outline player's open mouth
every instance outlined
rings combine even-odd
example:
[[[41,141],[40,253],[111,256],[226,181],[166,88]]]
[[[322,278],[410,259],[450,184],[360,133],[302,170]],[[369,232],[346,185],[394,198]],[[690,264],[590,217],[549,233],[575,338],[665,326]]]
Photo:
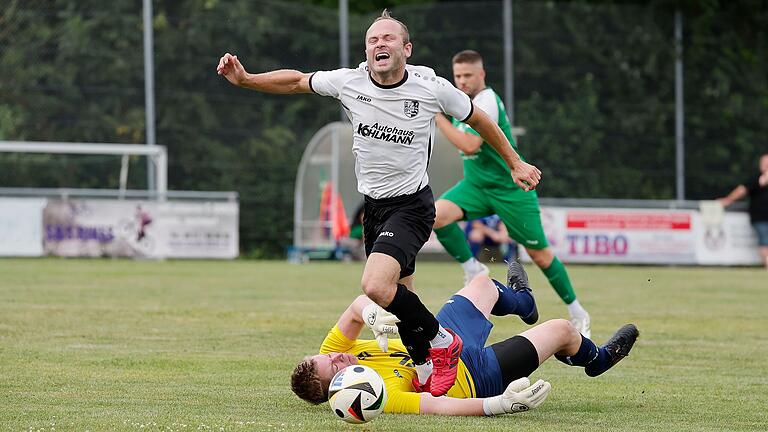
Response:
[[[378,61],[383,60],[391,58],[390,57],[389,53],[383,52],[381,52],[375,55],[375,60]]]

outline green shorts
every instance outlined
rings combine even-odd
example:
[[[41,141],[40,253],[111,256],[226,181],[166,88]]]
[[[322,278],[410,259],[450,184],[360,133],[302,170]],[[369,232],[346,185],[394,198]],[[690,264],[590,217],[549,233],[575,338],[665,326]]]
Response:
[[[538,199],[536,191],[525,192],[521,189],[505,187],[487,188],[476,186],[462,179],[439,198],[453,202],[464,211],[464,220],[475,219],[497,214],[507,228],[510,237],[526,248],[533,249],[543,249],[549,246],[542,226]]]

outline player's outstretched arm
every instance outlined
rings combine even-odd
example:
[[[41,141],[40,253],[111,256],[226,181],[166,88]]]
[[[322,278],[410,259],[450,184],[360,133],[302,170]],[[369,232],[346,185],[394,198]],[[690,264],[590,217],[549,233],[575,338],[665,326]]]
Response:
[[[748,192],[747,188],[743,185],[739,185],[731,191],[726,197],[720,198],[717,200],[725,207],[726,207],[743,198],[747,196]]]
[[[502,157],[510,168],[512,177],[516,184],[526,191],[534,190],[541,178],[541,171],[534,166],[522,161],[510,144],[497,124],[493,122],[481,109],[475,109],[470,117],[465,122],[481,135],[482,139],[489,143]]]
[[[481,146],[483,141],[481,137],[461,131],[453,127],[450,121],[444,115],[439,113],[435,117],[437,126],[446,137],[454,146],[465,154],[474,154]]]
[[[448,397],[434,397],[428,393],[421,393],[420,406],[420,414],[452,415],[463,416],[499,415],[517,413],[535,409],[545,401],[551,388],[551,384],[547,381],[539,380],[531,386],[529,378],[521,378],[509,384],[503,394],[494,397],[461,399]]]
[[[280,70],[257,74],[248,73],[244,68],[242,64],[236,56],[226,52],[220,59],[217,69],[217,73],[224,76],[229,82],[235,85],[266,93],[285,94],[312,93],[309,83],[309,78],[311,74],[307,74],[296,70]]]
[[[373,303],[370,299],[364,295],[360,295],[354,300],[342,314],[337,322],[337,325],[344,336],[351,340],[354,340],[358,338],[362,330],[364,323],[361,315],[363,310],[367,305]]]
[[[479,398],[458,399],[446,396],[438,397],[433,397],[429,392],[420,393],[419,414],[463,416],[481,416],[485,415],[483,409],[483,399]]]
[[[388,344],[388,335],[395,335],[399,332],[396,324],[398,319],[393,315],[374,303],[371,299],[364,295],[359,295],[342,314],[337,322],[338,327],[344,336],[353,341],[358,338],[364,325],[367,325],[372,331],[382,351],[387,352]]]

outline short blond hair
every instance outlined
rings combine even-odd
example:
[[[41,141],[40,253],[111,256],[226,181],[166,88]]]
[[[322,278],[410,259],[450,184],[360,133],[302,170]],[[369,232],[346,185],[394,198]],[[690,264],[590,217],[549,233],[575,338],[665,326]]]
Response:
[[[372,24],[384,20],[390,20],[394,21],[400,25],[402,33],[404,44],[410,43],[409,31],[407,27],[404,23],[397,19],[392,17],[386,7],[382,12],[380,16],[375,19]]]

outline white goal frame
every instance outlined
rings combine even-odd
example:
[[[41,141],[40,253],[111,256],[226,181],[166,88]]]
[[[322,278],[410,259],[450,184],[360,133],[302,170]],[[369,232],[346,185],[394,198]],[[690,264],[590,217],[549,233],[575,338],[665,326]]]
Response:
[[[167,197],[167,182],[168,160],[167,150],[165,146],[159,145],[130,144],[96,143],[68,142],[7,141],[0,141],[0,152],[11,153],[36,153],[69,154],[108,155],[123,156],[120,177],[120,189],[122,193],[126,190],[128,163],[128,156],[133,155],[147,156],[155,166],[155,192],[157,201],[165,201]]]

